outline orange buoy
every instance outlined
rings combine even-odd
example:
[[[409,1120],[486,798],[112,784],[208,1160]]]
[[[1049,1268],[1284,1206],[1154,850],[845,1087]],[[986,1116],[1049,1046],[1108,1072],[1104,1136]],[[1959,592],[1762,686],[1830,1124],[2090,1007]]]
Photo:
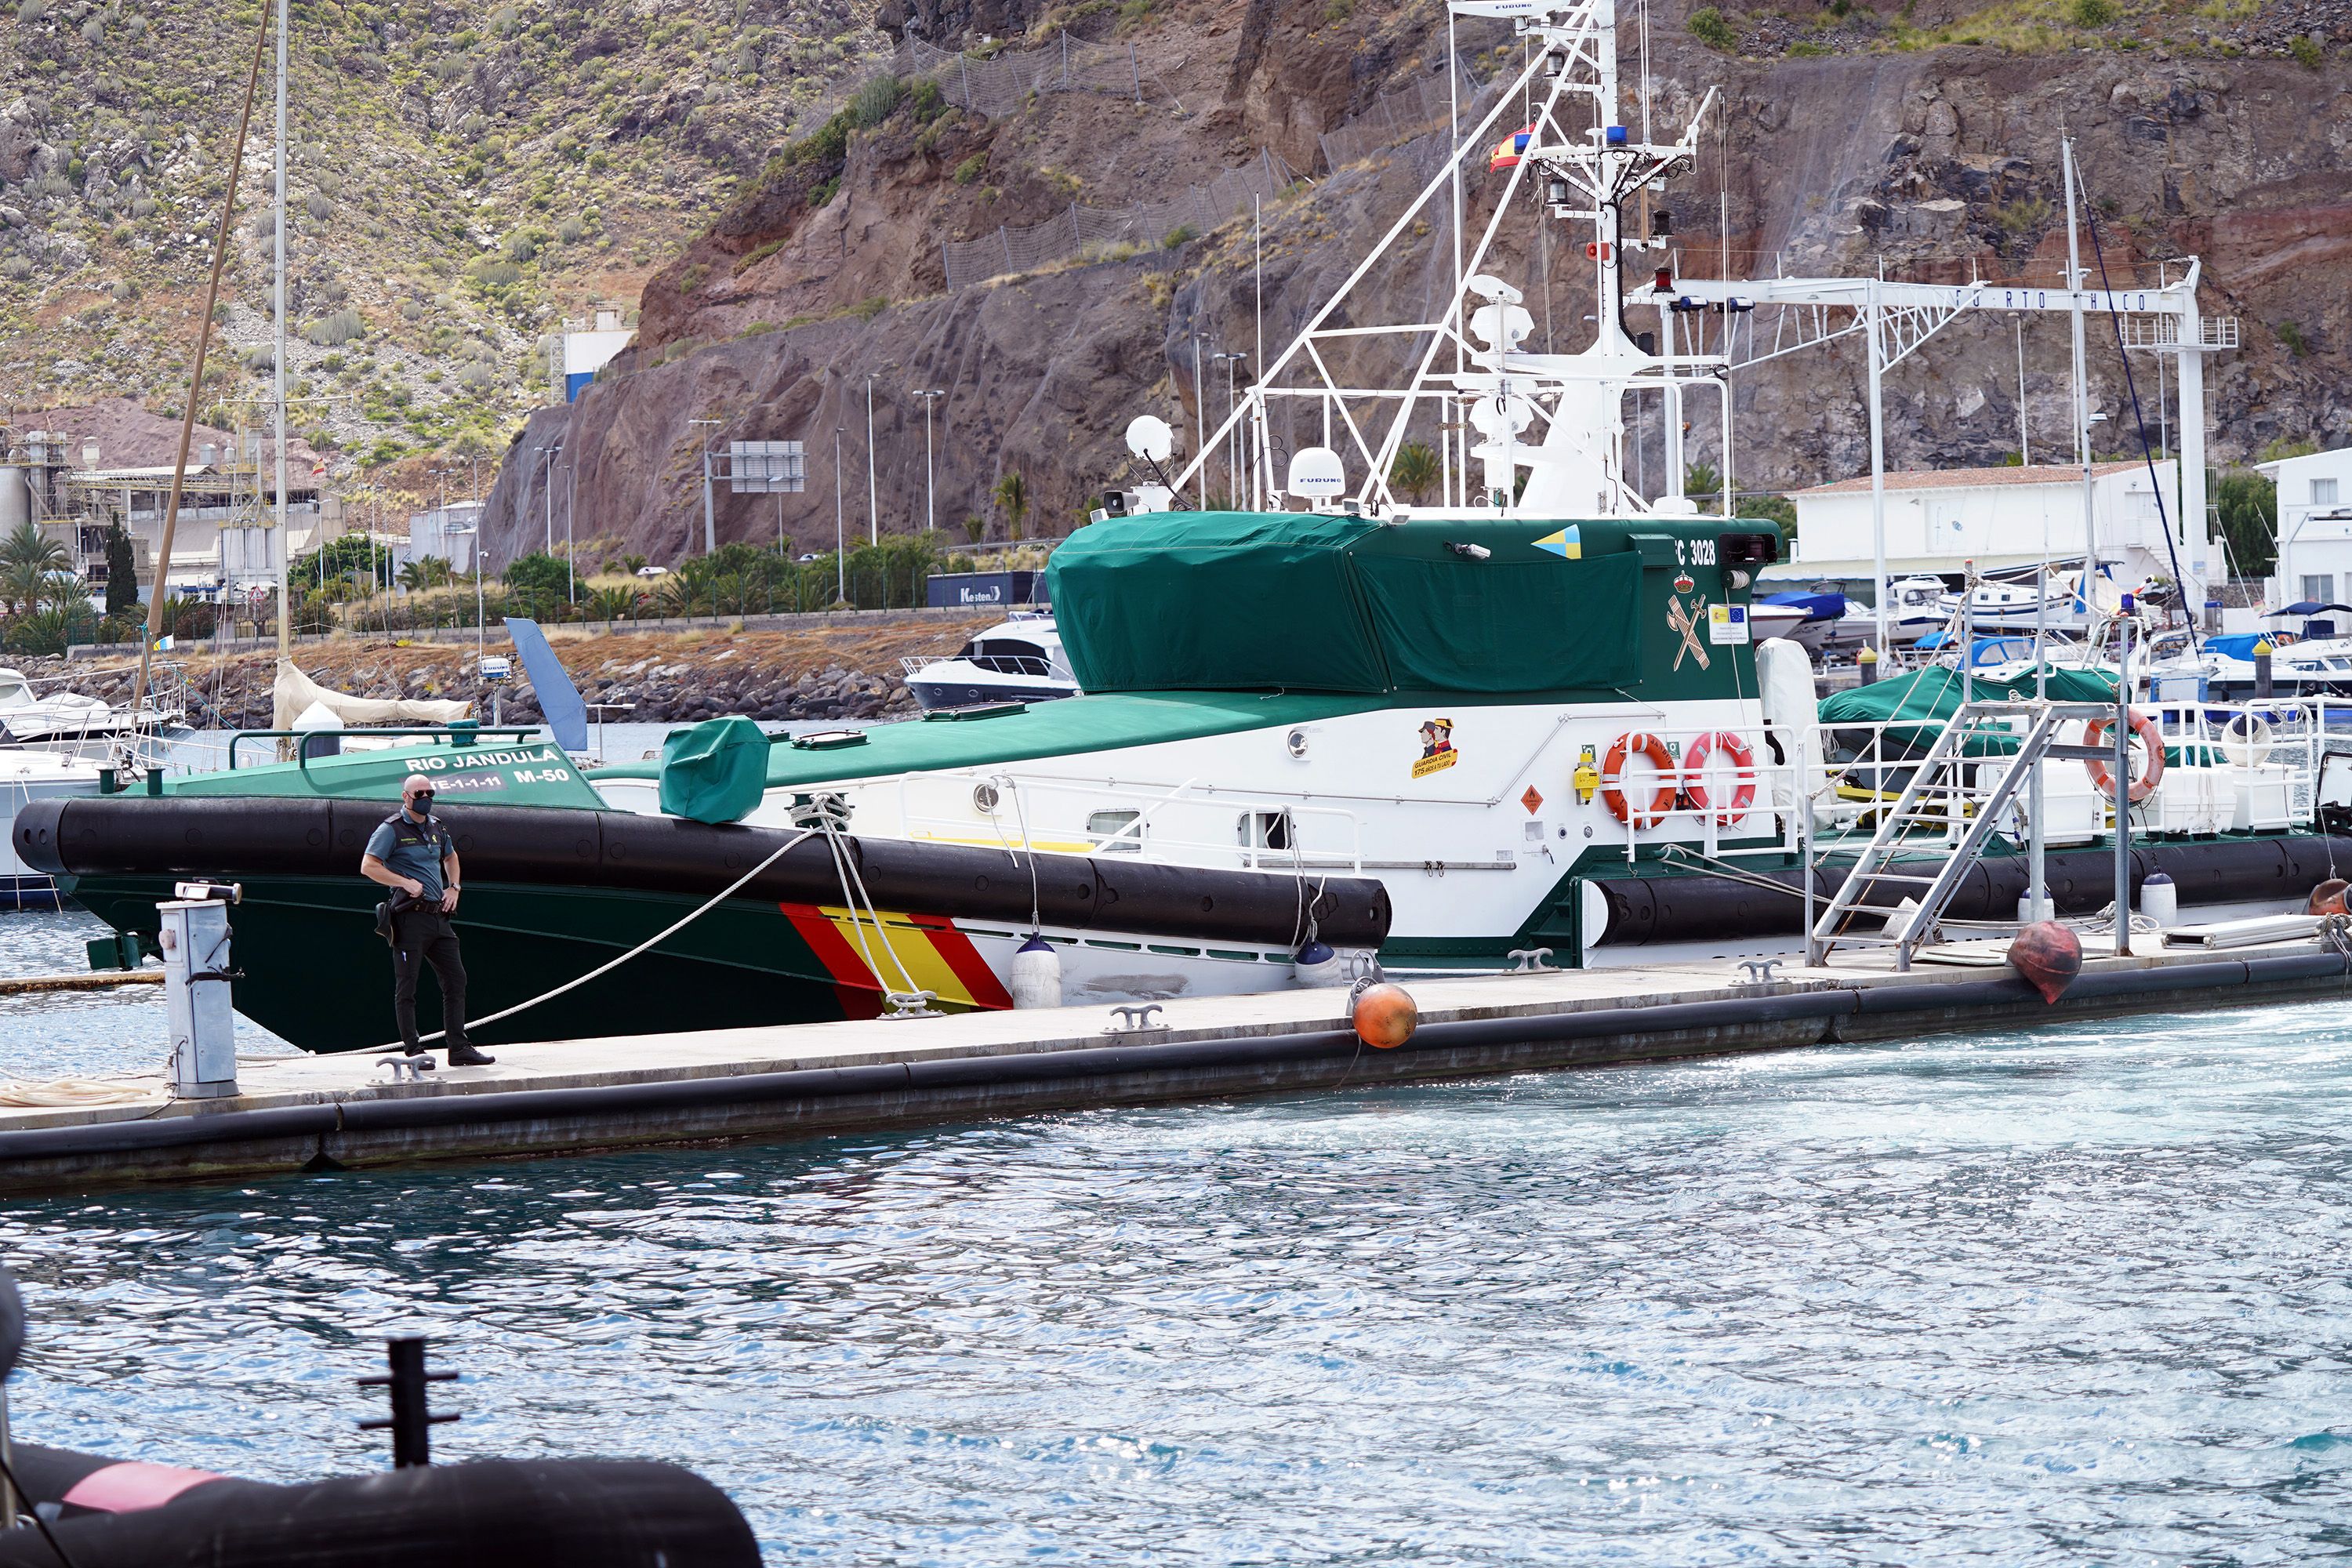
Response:
[[[1354,1029],[1363,1043],[1382,1050],[1402,1046],[1414,1033],[1419,1020],[1417,1005],[1408,992],[1395,984],[1382,983],[1367,987],[1355,1000],[1352,1016]]]
[[[2315,915],[2344,914],[2347,912],[2347,882],[2341,879],[2330,879],[2316,885],[2309,895],[2305,912]]]
[[[2158,787],[2166,767],[2162,732],[2151,717],[2133,710],[2130,716],[2130,730],[2142,745],[2147,770],[2129,784],[2128,801],[2134,805],[2141,803]],[[2116,790],[2112,770],[2104,760],[2085,760],[2085,766],[2095,790],[2113,796]],[[2082,742],[2085,747],[2101,746],[2110,721],[2100,718],[2086,724]]]
[[[2046,1004],[2054,1005],[2080,973],[2083,960],[2080,940],[2073,930],[2053,920],[2028,924],[2011,942],[2007,954],[2010,964],[2041,994]]]
[[[1601,771],[1601,799],[1619,821],[1640,830],[1662,824],[1675,805],[1679,773],[1674,755],[1662,739],[1643,731],[1622,734],[1611,744]],[[1658,776],[1654,796],[1646,809],[1631,803],[1622,785],[1625,764],[1634,753],[1648,756]]]

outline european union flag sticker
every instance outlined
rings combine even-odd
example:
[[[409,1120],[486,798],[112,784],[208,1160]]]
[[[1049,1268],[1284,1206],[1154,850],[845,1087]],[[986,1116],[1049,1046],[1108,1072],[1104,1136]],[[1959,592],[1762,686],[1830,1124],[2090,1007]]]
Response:
[[[1533,542],[1535,547],[1556,554],[1565,559],[1580,559],[1580,537],[1579,526],[1570,525],[1551,534]]]

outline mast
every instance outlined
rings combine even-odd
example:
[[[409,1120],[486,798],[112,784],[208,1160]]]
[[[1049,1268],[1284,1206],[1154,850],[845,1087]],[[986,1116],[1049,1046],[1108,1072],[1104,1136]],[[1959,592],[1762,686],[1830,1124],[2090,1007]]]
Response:
[[[2080,295],[2085,280],[2079,256],[2076,175],[2070,138],[2062,139],[2062,157],[2067,219],[2068,288],[2074,298],[2070,310],[2075,427],[2081,477],[2085,553],[2081,585],[2082,611],[2086,630],[2094,615],[2093,593],[2096,569],[2096,547],[2087,382],[2085,318]]]
[[[276,50],[276,160],[274,246],[274,419],[277,541],[275,583],[278,609],[278,656],[282,663],[290,658],[290,606],[289,601],[289,563],[290,539],[288,514],[287,397],[287,205],[289,153],[288,136],[288,0],[278,0]]]

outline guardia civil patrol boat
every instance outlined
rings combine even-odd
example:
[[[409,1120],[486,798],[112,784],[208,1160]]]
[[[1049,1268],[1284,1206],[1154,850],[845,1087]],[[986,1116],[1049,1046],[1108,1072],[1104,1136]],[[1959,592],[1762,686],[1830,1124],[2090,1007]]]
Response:
[[[1718,963],[1889,930],[1903,953],[1937,932],[2015,930],[2029,893],[2079,919],[2106,901],[2117,829],[2132,831],[2132,886],[2161,870],[2186,908],[2221,914],[2298,898],[2352,854],[2328,813],[2352,806],[2352,761],[2332,752],[2324,697],[2232,717],[2213,702],[2118,716],[2112,680],[2041,664],[1997,681],[1933,665],[1819,704],[1803,649],[1752,635],[1753,584],[1780,552],[1776,527],[1705,512],[1682,489],[1685,401],[1727,400],[1738,295],[1675,281],[1670,225],[1625,221],[1635,198],[1693,170],[1711,93],[1678,140],[1652,142],[1623,125],[1609,0],[1455,0],[1456,14],[1515,18],[1529,63],[1201,449],[1175,472],[1171,421],[1139,413],[1128,434],[1142,482],[1055,552],[1050,593],[1076,697],[959,704],[907,722],[784,740],[736,718],[679,732],[658,762],[583,771],[559,747],[440,735],[410,754],[299,761],[21,815],[16,850],[122,931],[143,936],[174,873],[238,876],[239,1006],[297,1044],[341,1049],[392,1037],[366,888],[344,869],[413,765],[441,775],[467,871],[457,921],[482,1007],[517,1016],[474,1032],[488,1042],[1044,1003],[1119,1004],[1391,976],[1623,962]],[[1580,227],[1594,308],[1580,347],[1556,353],[1496,240],[1526,210]],[[1431,227],[1454,239],[1452,289],[1427,320],[1384,322],[1355,293],[1382,261],[1411,260]],[[1648,497],[1630,475],[1633,409],[1654,409],[1667,485]],[[1497,186],[1482,229],[1454,223],[1465,158]],[[1426,446],[1437,478],[1412,496],[1390,484],[1408,445]],[[1239,472],[1242,493],[1212,506],[1206,479]],[[2127,780],[2099,760],[2126,727]],[[1534,118],[1489,146],[1504,112]]]

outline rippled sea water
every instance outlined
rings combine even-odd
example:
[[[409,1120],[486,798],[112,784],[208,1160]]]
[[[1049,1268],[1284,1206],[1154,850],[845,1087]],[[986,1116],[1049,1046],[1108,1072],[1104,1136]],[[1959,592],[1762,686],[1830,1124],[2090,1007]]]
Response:
[[[354,1431],[383,1334],[425,1331],[466,1379],[436,1395],[467,1418],[435,1433],[441,1456],[630,1454],[678,1459],[719,1481],[751,1516],[771,1561],[838,1563],[2302,1563],[2352,1543],[2352,1362],[2346,1350],[2352,1235],[2352,1003],[1278,1100],[1057,1115],[894,1134],[555,1162],[467,1164],[8,1204],[4,1252],[25,1280],[37,1337],[11,1393],[23,1437],[285,1479],[380,1466],[383,1437]],[[0,1016],[0,1060],[16,1069],[42,1026]],[[12,955],[33,925],[0,927]]]

